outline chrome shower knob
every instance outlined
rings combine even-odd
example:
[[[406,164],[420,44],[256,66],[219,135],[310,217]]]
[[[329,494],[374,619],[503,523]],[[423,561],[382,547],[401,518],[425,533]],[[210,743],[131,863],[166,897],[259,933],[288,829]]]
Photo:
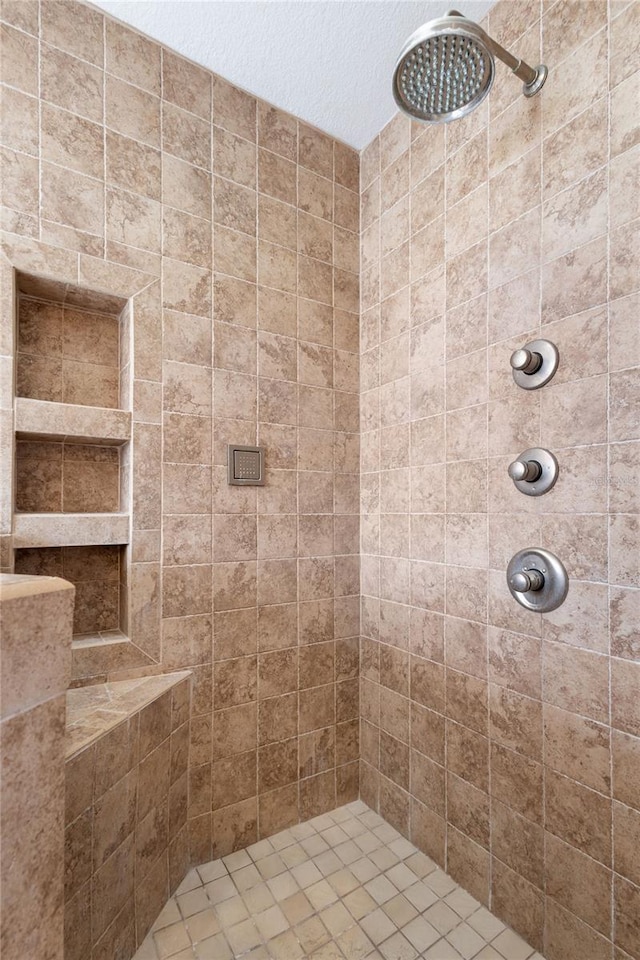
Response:
[[[537,461],[531,460],[524,461],[519,459],[509,464],[508,473],[512,480],[520,482],[524,481],[529,482],[535,481],[540,477],[542,470],[540,465]]]
[[[529,375],[535,373],[540,367],[542,363],[542,358],[539,354],[526,349],[522,348],[517,350],[511,355],[510,364],[513,370],[517,370]]]
[[[557,370],[559,359],[558,349],[554,344],[547,340],[540,339],[529,342],[512,354],[510,360],[514,380],[521,387],[528,390],[540,388],[552,378]]]
[[[544,613],[554,610],[562,604],[568,592],[568,577],[565,567],[555,555],[542,548],[528,548],[515,554],[508,566],[506,576],[508,589],[513,597],[524,607],[535,612]]]
[[[544,585],[544,577],[538,570],[532,570],[528,573],[522,572],[518,572],[513,575],[510,581],[511,588],[519,593],[525,593],[529,591],[536,591],[541,589]]]
[[[522,453],[508,468],[508,473],[518,490],[528,496],[540,496],[550,490],[554,485],[557,479],[559,470],[558,461],[550,451],[542,448],[530,448]]]

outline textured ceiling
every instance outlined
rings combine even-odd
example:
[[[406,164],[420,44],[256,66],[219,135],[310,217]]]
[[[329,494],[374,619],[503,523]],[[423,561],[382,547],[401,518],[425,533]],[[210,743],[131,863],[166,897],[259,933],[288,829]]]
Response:
[[[422,23],[446,12],[452,3],[429,0],[420,3],[413,0],[94,0],[95,5],[252,93],[267,100],[361,150],[396,112],[390,84],[395,60],[406,38]],[[461,0],[462,12],[473,19],[481,19],[492,4],[483,0]]]

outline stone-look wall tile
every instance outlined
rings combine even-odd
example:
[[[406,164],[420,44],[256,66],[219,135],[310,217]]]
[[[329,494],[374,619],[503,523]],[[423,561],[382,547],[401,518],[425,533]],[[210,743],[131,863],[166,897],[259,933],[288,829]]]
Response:
[[[607,4],[533,3],[494,5],[489,31],[518,55],[548,62],[554,87],[545,98],[523,100],[502,66],[490,99],[465,120],[398,139],[400,116],[382,136],[393,147],[382,162],[379,136],[361,154],[361,491],[362,497],[361,796],[406,829],[390,789],[403,778],[380,739],[407,737],[406,709],[400,710],[394,676],[380,669],[409,647],[415,655],[411,677],[411,838],[547,957],[608,957],[613,953],[611,795],[619,797],[620,861],[626,870],[617,889],[619,955],[635,950],[633,907],[637,881],[624,851],[635,834],[637,713],[631,702],[634,616],[637,588],[637,505],[632,482],[636,435],[633,417],[638,349],[635,333],[635,196],[624,203],[635,169],[637,76],[624,59],[613,69],[609,96]],[[539,619],[522,611],[505,591],[504,568],[522,542],[522,530],[560,556],[570,569],[570,594],[559,609]],[[561,464],[558,486],[543,501],[522,497],[509,482],[505,470],[513,456],[535,442],[554,450]],[[508,362],[511,351],[539,335],[559,343],[561,362],[556,378],[537,396],[515,389]],[[399,434],[407,410],[397,388],[406,372],[403,335],[414,326],[410,355],[411,399],[407,439]],[[620,49],[629,50],[635,13],[624,3],[609,27]],[[398,255],[405,240],[407,207],[411,212],[410,291]],[[409,595],[397,575],[406,556],[413,557]],[[403,156],[408,144],[410,177],[407,185]],[[424,752],[431,762],[429,777],[422,773]],[[432,470],[445,461],[441,481]]]

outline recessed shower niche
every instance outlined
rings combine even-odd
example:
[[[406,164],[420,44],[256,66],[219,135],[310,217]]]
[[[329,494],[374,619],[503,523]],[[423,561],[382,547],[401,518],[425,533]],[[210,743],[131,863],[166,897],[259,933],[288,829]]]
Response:
[[[124,547],[114,546],[86,546],[19,549],[15,550],[15,573],[28,575],[60,577],[72,583],[76,589],[73,623],[74,641],[96,642],[121,637],[127,633],[126,612],[122,588],[125,582],[126,570]]]
[[[17,274],[17,329],[16,396],[54,402],[112,408],[121,408],[121,356],[126,323],[123,311],[127,303],[123,299],[44,279]]]
[[[15,440],[15,474],[13,524],[15,573],[63,577],[76,587],[74,614],[74,673],[79,655],[86,657],[93,645],[128,642],[128,597],[131,502],[130,466],[131,456],[131,372],[132,306],[127,299],[16,271]]]

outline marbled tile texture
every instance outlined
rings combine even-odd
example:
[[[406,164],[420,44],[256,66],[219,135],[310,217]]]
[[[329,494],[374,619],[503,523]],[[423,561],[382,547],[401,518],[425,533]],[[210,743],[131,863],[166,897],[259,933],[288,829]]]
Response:
[[[640,681],[640,587],[637,484],[639,433],[638,241],[638,62],[631,52],[640,28],[638,3],[509,1],[496,3],[488,15],[488,32],[527,61],[549,65],[549,79],[541,95],[528,101],[502,64],[489,99],[464,121],[427,129],[397,115],[364,151],[361,160],[361,533],[362,599],[361,686],[361,796],[550,960],[640,957],[640,876],[637,855],[640,821],[640,724],[637,692]],[[545,617],[526,612],[508,595],[503,571],[514,552],[531,544],[549,548],[564,561],[572,581],[565,605]],[[511,377],[509,354],[534,336],[548,337],[560,348],[560,367],[553,381],[537,393],[518,390]],[[520,496],[506,474],[509,461],[530,446],[547,446],[559,457],[560,477],[555,489],[539,500]]]
[[[194,678],[188,782],[189,859],[202,863],[358,796],[359,531],[359,160],[358,153],[79,2],[2,2],[3,251],[18,271],[17,393],[38,399],[132,409],[132,441],[122,452],[120,491],[116,447],[20,441],[16,466],[20,511],[132,511],[132,539],[119,572],[117,548],[86,557],[68,576],[77,586],[76,631],[108,639],[118,624],[118,580],[126,570],[126,589],[120,589],[120,616],[132,641],[74,645],[74,669],[83,682],[190,668]],[[226,449],[229,442],[266,445],[268,485],[259,489],[226,485]],[[64,569],[72,550],[34,550],[18,555],[20,569]],[[3,303],[2,355],[11,354],[10,296]],[[77,287],[110,295],[81,303]],[[0,415],[12,405],[0,395]]]
[[[117,401],[134,412],[129,617],[139,659],[96,662],[97,677],[145,662],[148,671],[191,668],[195,677],[189,779],[190,856],[195,863],[223,855],[355,797],[359,785],[364,799],[551,960],[624,959],[640,955],[640,878],[637,865],[640,735],[638,704],[638,452],[638,76],[635,58],[639,6],[622,0],[502,0],[491,9],[489,31],[518,54],[551,68],[543,93],[530,101],[500,63],[493,93],[467,120],[425,129],[396,116],[361,155],[79,3],[3,2],[3,245],[11,265],[133,300],[134,335],[119,355],[134,387]],[[572,588],[564,607],[544,618],[530,617],[505,594],[504,567],[514,550],[536,542],[557,551],[568,567]],[[538,393],[519,392],[510,378],[508,354],[531,335],[547,335],[558,344],[563,362],[553,383]],[[536,443],[552,447],[562,466],[557,488],[543,500],[524,500],[505,477],[509,459]],[[259,490],[226,486],[226,443],[264,443],[270,483]],[[0,396],[2,423],[11,405]]]

